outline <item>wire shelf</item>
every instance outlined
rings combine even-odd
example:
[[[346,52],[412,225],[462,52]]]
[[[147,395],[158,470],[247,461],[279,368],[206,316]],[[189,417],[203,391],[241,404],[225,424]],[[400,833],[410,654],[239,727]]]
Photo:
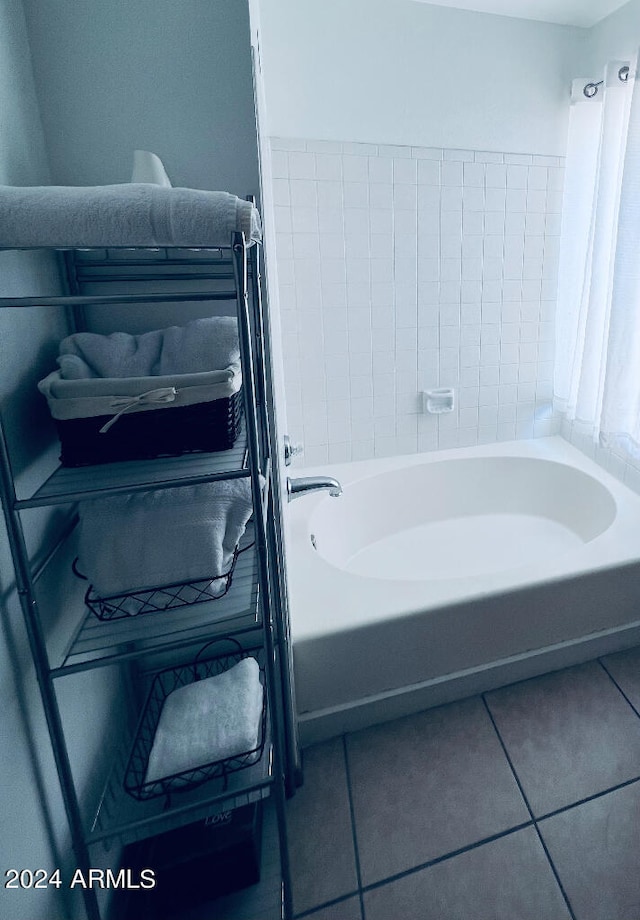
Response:
[[[146,490],[151,487],[155,489],[248,475],[246,430],[243,424],[234,447],[225,451],[202,454],[195,453],[179,457],[124,461],[88,467],[69,468],[59,467],[31,497],[19,499],[16,503],[18,509],[65,503],[90,498],[98,493],[104,495]]]
[[[237,559],[239,554],[252,548],[254,544],[250,543],[240,550],[239,545],[235,549],[231,565],[226,573],[204,579],[184,581],[152,587],[142,590],[102,597],[96,593],[92,585],[87,588],[84,599],[86,605],[96,618],[102,621],[107,621],[153,613],[161,613],[209,601],[217,600],[225,596],[231,588]],[[72,566],[74,574],[81,579],[87,581],[86,577],[79,571],[76,558]]]
[[[60,662],[52,671],[56,677],[98,666],[107,665],[167,646],[185,647],[232,629],[234,633],[255,629],[261,623],[254,525],[250,521],[239,545],[239,551],[233,574],[233,589],[221,597],[167,610],[160,615],[127,616],[101,621],[83,605],[84,588],[81,582],[70,574],[71,564],[77,550],[77,541],[73,538],[59,550],[65,555],[61,561],[69,573],[68,584],[60,587],[68,605],[78,604],[85,612],[74,629],[65,628],[56,649],[52,648],[53,659]],[[53,575],[42,584],[42,596],[46,599],[51,595],[55,600],[56,581],[51,582]]]
[[[123,745],[115,753],[113,765],[102,792],[99,802],[85,833],[86,842],[90,845],[101,843],[108,847],[113,844],[121,846],[181,827],[189,823],[268,798],[274,780],[273,759],[273,747],[270,717],[267,709],[265,724],[265,739],[262,755],[258,761],[242,770],[231,773],[224,777],[214,777],[205,783],[182,790],[178,793],[141,800],[135,799],[125,791],[124,781],[132,743]]]

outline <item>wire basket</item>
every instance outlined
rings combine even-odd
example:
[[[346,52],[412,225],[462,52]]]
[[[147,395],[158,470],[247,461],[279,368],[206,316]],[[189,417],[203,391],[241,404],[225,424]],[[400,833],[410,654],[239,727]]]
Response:
[[[171,611],[187,606],[216,600],[225,596],[231,588],[236,562],[239,555],[255,546],[253,542],[241,549],[236,546],[231,564],[227,572],[221,575],[194,581],[182,581],[131,592],[107,596],[99,596],[91,585],[86,589],[84,600],[86,606],[97,619],[104,621],[128,618],[145,614]],[[87,580],[78,568],[78,558],[72,564],[73,573],[80,579]]]
[[[156,674],[152,683],[136,733],[124,778],[124,790],[135,799],[143,800],[191,789],[213,779],[221,779],[226,790],[228,775],[252,766],[259,762],[264,751],[266,732],[265,654],[262,647],[243,649],[238,641],[228,636],[213,640],[202,647],[192,663],[162,670]],[[263,693],[257,746],[227,758],[206,763],[185,771],[168,775],[146,782],[146,777],[151,752],[164,703],[167,698],[173,691],[199,680],[220,675],[248,656],[252,657],[258,662]],[[204,660],[199,657],[212,645],[224,642],[230,643],[237,649],[231,653]]]

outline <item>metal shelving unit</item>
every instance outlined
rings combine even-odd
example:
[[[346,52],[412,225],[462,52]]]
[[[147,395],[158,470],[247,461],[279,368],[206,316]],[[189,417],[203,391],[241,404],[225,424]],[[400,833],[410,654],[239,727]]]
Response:
[[[39,306],[71,308],[81,329],[86,306],[216,301],[235,304],[240,338],[244,401],[243,433],[232,449],[224,452],[73,468],[59,468],[29,496],[17,496],[4,429],[0,423],[0,489],[20,598],[78,866],[83,871],[91,865],[89,848],[99,842],[130,843],[269,796],[275,808],[281,861],[281,895],[278,915],[288,920],[291,910],[284,799],[294,786],[293,770],[296,760],[286,605],[282,592],[278,537],[278,484],[272,468],[273,423],[260,285],[259,246],[248,246],[242,234],[234,234],[229,246],[213,250],[147,249],[63,251],[68,296],[0,298],[0,308]],[[99,801],[88,815],[79,803],[54,684],[69,674],[117,664],[145,669],[158,657],[187,655],[190,648],[224,635],[239,638],[248,648],[259,644],[264,650],[267,709],[266,740],[260,761],[221,780],[211,780],[194,789],[143,802],[132,799],[122,784],[132,726],[127,726]],[[21,516],[29,508],[72,504],[94,497],[196,484],[238,477],[250,477],[254,511],[252,524],[242,541],[228,592],[221,598],[166,611],[103,621],[95,617],[84,604],[85,585],[71,573],[75,539],[73,526],[37,571],[28,557]],[[59,603],[64,596],[64,617],[51,635],[42,626],[48,605]],[[88,920],[100,920],[100,906],[92,888],[83,889]]]

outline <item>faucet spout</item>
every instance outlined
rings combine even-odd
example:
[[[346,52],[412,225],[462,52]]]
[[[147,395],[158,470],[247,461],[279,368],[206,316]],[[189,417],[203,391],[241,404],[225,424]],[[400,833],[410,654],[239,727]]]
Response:
[[[306,494],[319,491],[328,491],[330,496],[337,497],[342,494],[342,486],[337,480],[331,477],[310,477],[296,478],[292,479],[287,477],[287,492],[289,501]]]

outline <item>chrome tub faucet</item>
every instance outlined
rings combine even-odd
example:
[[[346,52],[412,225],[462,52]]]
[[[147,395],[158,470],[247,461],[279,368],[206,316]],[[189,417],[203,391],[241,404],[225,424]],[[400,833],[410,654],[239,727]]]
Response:
[[[296,478],[292,479],[287,476],[287,493],[289,501],[301,496],[307,494],[319,491],[328,491],[330,496],[337,497],[342,494],[342,486],[337,480],[331,477],[310,477]]]

